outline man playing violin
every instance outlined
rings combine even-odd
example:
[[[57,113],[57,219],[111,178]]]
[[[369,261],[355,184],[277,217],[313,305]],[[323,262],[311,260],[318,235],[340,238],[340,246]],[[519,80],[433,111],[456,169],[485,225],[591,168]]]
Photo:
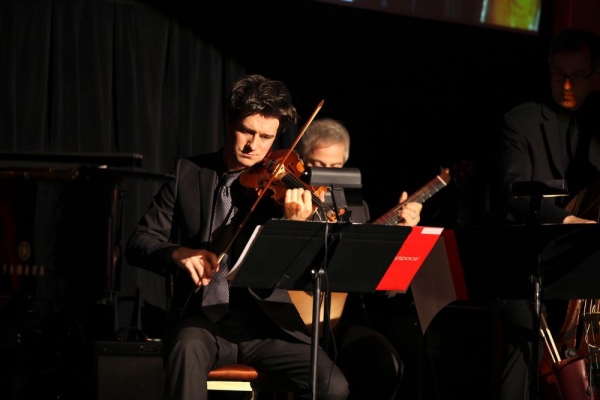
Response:
[[[175,179],[163,185],[127,242],[126,257],[130,264],[174,277],[175,286],[168,317],[165,341],[166,399],[207,399],[207,376],[212,369],[229,364],[240,363],[252,366],[269,378],[268,390],[294,392],[302,398],[310,398],[310,334],[290,299],[287,291],[282,289],[266,290],[229,287],[223,276],[228,266],[232,266],[255,226],[273,218],[308,220],[313,212],[311,193],[303,188],[287,189],[283,208],[266,196],[258,198],[256,192],[241,185],[238,178],[242,172],[262,161],[270,150],[276,137],[297,122],[298,117],[289,92],[283,83],[256,75],[241,77],[233,86],[228,99],[226,119],[227,138],[223,148],[214,153],[195,156],[179,160],[174,169]],[[344,376],[323,350],[319,349],[317,361],[317,398],[330,400],[347,399],[348,384]],[[224,218],[222,222],[216,222],[215,218]],[[262,389],[259,377],[257,389]]]
[[[397,351],[384,335],[373,328],[369,308],[365,306],[364,297],[372,295],[349,294],[347,298],[335,292],[332,296],[332,306],[337,301],[346,301],[340,321],[334,331],[338,345],[339,353],[338,364],[345,373],[350,385],[350,399],[359,399],[372,398],[380,400],[396,400],[403,373],[403,363]],[[345,126],[339,121],[329,118],[321,118],[313,121],[309,126],[299,142],[298,152],[307,167],[342,168],[348,161],[350,149],[350,136]],[[422,204],[415,202],[409,202],[398,211],[399,225],[416,226],[420,220]],[[368,205],[364,201],[360,204],[349,203],[348,208],[352,222],[361,223],[371,222]],[[404,203],[408,197],[407,192],[402,192],[399,203]],[[385,293],[376,293],[371,296],[386,297]],[[296,298],[296,293],[291,294]]]

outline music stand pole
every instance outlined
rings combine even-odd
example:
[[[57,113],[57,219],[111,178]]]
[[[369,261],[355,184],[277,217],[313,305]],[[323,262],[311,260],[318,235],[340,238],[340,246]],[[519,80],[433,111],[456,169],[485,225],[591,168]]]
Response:
[[[532,327],[531,338],[532,342],[530,367],[529,376],[530,383],[529,387],[530,397],[531,400],[538,400],[539,385],[538,381],[539,363],[541,353],[539,347],[541,340],[540,336],[541,322],[541,287],[540,266],[541,262],[539,252],[535,259],[535,272],[531,277],[534,288],[533,299]],[[529,213],[527,223],[528,226],[541,226],[540,214],[543,195],[539,194],[532,194],[530,197]]]
[[[539,365],[540,351],[539,347],[540,341],[541,317],[540,280],[539,276],[532,276],[532,280],[534,285],[534,296],[533,303],[534,309],[532,314],[533,318],[532,331],[532,354],[529,373],[530,377],[530,400],[538,400],[538,379]]]
[[[317,376],[317,358],[319,343],[319,332],[321,293],[320,286],[321,288],[321,279],[324,273],[322,265],[317,271],[312,270],[314,284],[313,295],[313,304],[312,327],[311,352],[311,360],[310,365],[311,377],[310,381],[311,395],[311,400],[316,400]]]
[[[319,341],[319,333],[321,298],[322,293],[321,288],[321,282],[324,275],[328,256],[328,249],[330,245],[329,240],[330,236],[328,223],[325,224],[325,246],[326,250],[323,258],[323,262],[319,264],[318,270],[311,270],[313,282],[313,303],[312,326],[311,349],[311,356],[310,369],[311,377],[310,381],[311,395],[310,400],[317,400],[316,389],[317,391],[317,369]],[[324,325],[329,322],[324,319]]]

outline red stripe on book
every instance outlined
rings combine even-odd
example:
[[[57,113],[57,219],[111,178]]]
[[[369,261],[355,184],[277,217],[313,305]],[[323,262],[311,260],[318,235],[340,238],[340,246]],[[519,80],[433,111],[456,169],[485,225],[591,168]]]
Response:
[[[391,264],[376,288],[376,290],[392,290],[405,292],[408,288],[412,280],[438,239],[443,229],[415,226],[404,242]]]

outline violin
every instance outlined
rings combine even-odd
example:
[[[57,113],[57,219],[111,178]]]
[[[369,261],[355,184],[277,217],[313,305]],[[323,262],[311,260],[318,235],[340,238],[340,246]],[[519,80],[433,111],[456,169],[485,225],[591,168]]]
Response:
[[[239,178],[240,183],[245,187],[256,190],[259,196],[266,195],[265,190],[269,192],[274,201],[281,205],[284,204],[286,189],[302,188],[310,191],[313,204],[313,213],[318,209],[322,209],[328,221],[333,222],[337,222],[338,216],[334,210],[322,201],[327,190],[327,187],[319,187],[311,186],[300,179],[306,170],[303,161],[295,151],[291,150],[277,150],[272,152],[264,158],[262,162],[258,163],[242,172]],[[344,210],[340,210],[341,215]]]

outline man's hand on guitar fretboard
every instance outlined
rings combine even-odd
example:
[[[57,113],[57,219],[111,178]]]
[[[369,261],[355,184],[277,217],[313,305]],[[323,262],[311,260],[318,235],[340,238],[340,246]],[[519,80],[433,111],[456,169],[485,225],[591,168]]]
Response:
[[[398,210],[398,221],[397,225],[408,226],[416,226],[420,221],[420,215],[423,205],[417,201],[407,202],[408,196],[407,192],[402,192],[401,196],[399,200],[399,204],[406,202],[402,207]]]

